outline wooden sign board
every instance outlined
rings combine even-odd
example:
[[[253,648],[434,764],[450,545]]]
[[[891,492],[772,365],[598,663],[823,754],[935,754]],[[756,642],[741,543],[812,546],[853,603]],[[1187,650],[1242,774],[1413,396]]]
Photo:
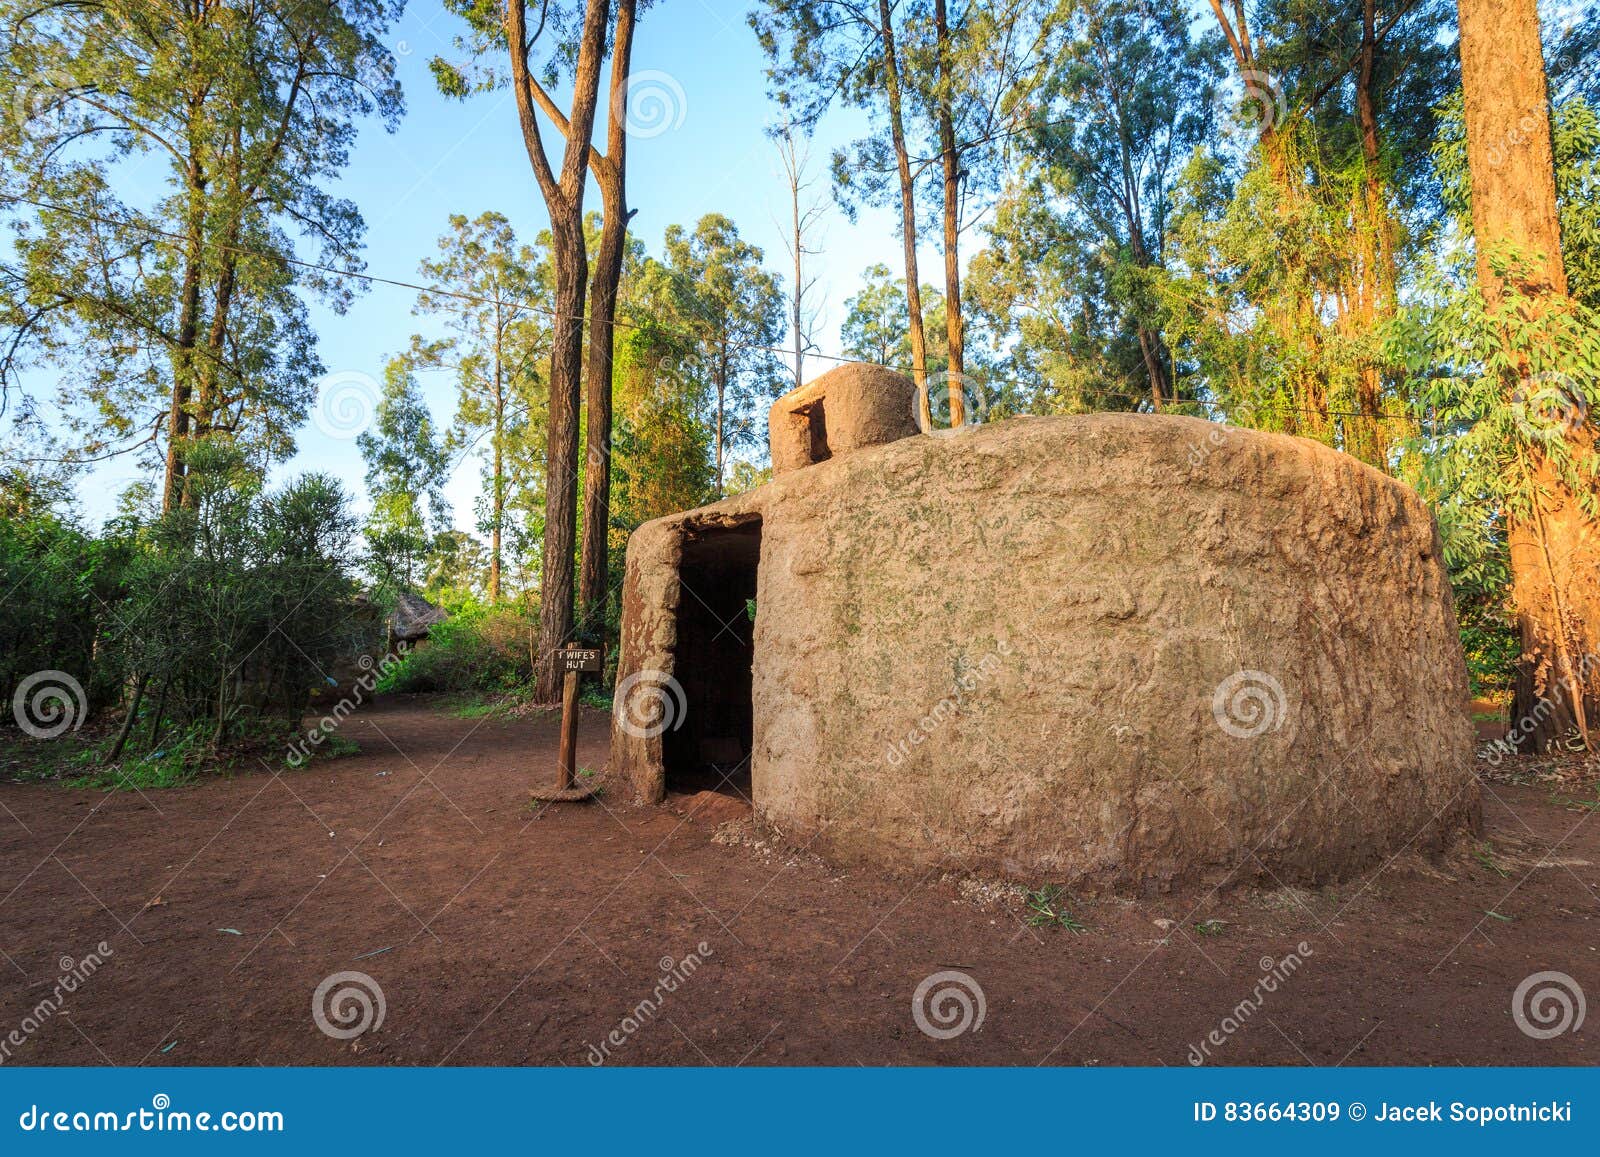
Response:
[[[603,652],[599,649],[588,649],[568,648],[559,652],[560,668],[563,672],[601,672],[603,668]]]

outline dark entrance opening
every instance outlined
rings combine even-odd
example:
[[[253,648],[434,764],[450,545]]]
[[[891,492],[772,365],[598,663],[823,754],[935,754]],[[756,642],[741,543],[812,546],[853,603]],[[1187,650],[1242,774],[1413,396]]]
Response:
[[[828,441],[825,410],[825,399],[820,398],[796,412],[805,419],[809,462],[814,464],[831,459],[832,453]]]
[[[759,517],[730,526],[688,527],[685,532],[680,569],[674,673],[685,694],[683,725],[664,734],[665,787],[670,792],[716,791],[751,801],[753,616],[761,536]]]

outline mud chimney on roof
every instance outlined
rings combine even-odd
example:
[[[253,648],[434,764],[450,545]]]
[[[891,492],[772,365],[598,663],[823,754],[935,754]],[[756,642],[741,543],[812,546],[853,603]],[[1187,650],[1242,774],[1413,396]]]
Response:
[[[867,447],[895,441],[918,433],[915,410],[916,392],[911,380],[884,367],[852,363],[833,370],[776,400],[769,413],[769,443],[774,477]]]

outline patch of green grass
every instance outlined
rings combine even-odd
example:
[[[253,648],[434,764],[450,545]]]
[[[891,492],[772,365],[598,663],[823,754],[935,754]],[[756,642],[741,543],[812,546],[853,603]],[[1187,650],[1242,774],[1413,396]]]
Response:
[[[1593,800],[1582,800],[1553,793],[1550,798],[1550,802],[1567,810],[1589,812],[1600,811],[1600,793],[1597,793],[1597,798]]]
[[[1485,842],[1480,844],[1478,848],[1474,853],[1474,857],[1481,865],[1502,877],[1510,876],[1510,871],[1500,866],[1494,856],[1492,844]]]
[[[18,783],[45,783],[57,781],[93,763],[98,757],[98,739],[75,733],[69,733],[50,740],[40,740],[17,735],[14,739],[9,735],[0,740],[0,780]]]
[[[1223,932],[1225,922],[1215,919],[1207,919],[1193,925],[1195,931],[1200,935],[1206,937],[1220,936]]]
[[[1029,913],[1028,924],[1033,927],[1057,926],[1075,934],[1087,931],[1086,927],[1063,907],[1064,889],[1056,885],[1046,885],[1038,889],[1026,891],[1025,903]]]
[[[449,714],[456,718],[472,720],[483,719],[504,719],[513,716],[516,700],[510,696],[478,693],[472,693],[453,700],[447,708]]]
[[[612,689],[603,683],[585,684],[580,691],[579,701],[581,705],[590,708],[610,712],[613,707],[613,698]]]
[[[196,781],[206,764],[207,748],[200,737],[201,727],[174,737],[173,741],[146,755],[126,755],[115,764],[100,766],[100,751],[86,752],[79,764],[87,767],[84,773],[65,781],[66,787],[106,791],[149,791],[185,786]]]

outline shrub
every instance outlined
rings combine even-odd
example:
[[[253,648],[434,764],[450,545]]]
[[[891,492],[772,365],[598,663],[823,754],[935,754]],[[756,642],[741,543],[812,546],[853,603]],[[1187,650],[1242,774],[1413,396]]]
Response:
[[[534,627],[532,615],[514,604],[488,607],[470,601],[454,610],[450,618],[432,627],[429,639],[410,650],[377,686],[380,691],[417,692],[480,692],[515,693],[526,689],[533,677],[531,649]]]

